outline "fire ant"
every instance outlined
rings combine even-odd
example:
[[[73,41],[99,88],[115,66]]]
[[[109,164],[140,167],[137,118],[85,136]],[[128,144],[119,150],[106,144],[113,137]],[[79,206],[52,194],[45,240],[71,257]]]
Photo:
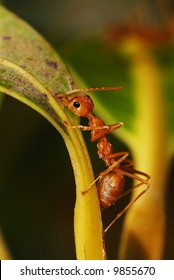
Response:
[[[150,184],[149,183],[150,176],[144,173],[133,168],[133,161],[127,159],[129,152],[121,152],[113,153],[113,146],[107,139],[106,135],[115,130],[123,126],[123,122],[118,122],[114,124],[109,125],[105,125],[104,121],[100,118],[96,116],[92,113],[94,106],[91,98],[86,94],[93,91],[97,91],[120,90],[122,87],[101,87],[103,88],[74,89],[70,91],[65,94],[56,94],[56,98],[57,98],[74,113],[79,116],[88,118],[89,122],[89,126],[77,125],[64,124],[72,128],[79,128],[83,130],[91,130],[91,141],[93,142],[98,140],[97,146],[98,150],[98,155],[103,160],[107,167],[107,169],[100,173],[98,177],[95,180],[84,193],[86,193],[97,180],[97,186],[100,203],[102,208],[106,208],[115,203],[119,199],[126,195],[134,189],[142,185],[146,185],[145,189],[140,192],[116,217],[103,232],[106,233],[116,220],[122,216],[149,188]],[[123,192],[124,186],[124,177],[126,176],[139,181],[139,183],[127,191]],[[140,176],[146,177],[144,179]]]

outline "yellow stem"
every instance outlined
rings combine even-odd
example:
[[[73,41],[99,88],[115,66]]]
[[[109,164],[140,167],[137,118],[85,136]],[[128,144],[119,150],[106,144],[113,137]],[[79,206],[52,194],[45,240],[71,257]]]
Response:
[[[165,234],[165,212],[164,208],[165,194],[165,186],[168,161],[168,157],[166,143],[166,133],[163,101],[162,94],[163,96],[160,74],[158,69],[151,55],[147,46],[139,41],[134,39],[132,42],[128,42],[124,43],[129,47],[126,50],[132,59],[132,74],[135,85],[135,99],[138,119],[135,120],[135,131],[137,131],[136,137],[132,143],[134,159],[136,165],[136,169],[148,173],[151,177],[151,186],[148,192],[137,202],[133,205],[127,214],[124,225],[124,230],[119,254],[120,258],[128,259],[132,258],[149,259],[159,259],[163,258]],[[135,190],[134,196],[136,196],[139,190]]]
[[[5,242],[2,232],[0,230],[0,260],[10,260],[11,258],[11,256]]]
[[[95,180],[91,166],[90,160],[81,133],[78,133],[79,144],[76,139],[74,144],[79,146],[75,148],[75,154],[69,144],[66,143],[69,150],[70,155],[74,172],[76,184],[76,201],[74,213],[74,225],[75,237],[76,251],[77,259],[82,260],[102,260],[105,258],[105,254],[103,246],[103,231],[101,217],[100,207],[99,203],[97,190],[95,184],[84,194],[84,191],[89,188],[90,184]],[[70,128],[71,132],[69,133],[74,133],[72,128]]]

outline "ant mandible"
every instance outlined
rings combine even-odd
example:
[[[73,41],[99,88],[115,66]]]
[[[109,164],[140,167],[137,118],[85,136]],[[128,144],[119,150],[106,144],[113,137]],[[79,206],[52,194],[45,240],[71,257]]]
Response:
[[[61,101],[63,105],[68,107],[72,112],[79,116],[88,118],[89,122],[89,126],[77,125],[71,125],[65,122],[64,124],[72,128],[79,128],[83,130],[91,130],[91,142],[98,140],[97,146],[98,150],[98,155],[103,160],[107,167],[108,168],[99,174],[99,175],[86,191],[83,193],[86,193],[97,180],[97,186],[100,203],[102,208],[106,208],[115,203],[119,199],[126,195],[134,189],[142,185],[146,185],[145,189],[140,192],[116,217],[109,225],[104,232],[106,233],[116,220],[122,216],[148,189],[150,185],[149,182],[150,176],[143,172],[137,170],[133,168],[133,161],[127,159],[129,152],[121,152],[113,153],[113,146],[107,139],[106,135],[115,130],[123,126],[123,122],[118,122],[114,124],[109,125],[105,125],[104,121],[100,118],[96,116],[92,113],[94,106],[91,98],[86,94],[95,91],[103,91],[120,90],[122,87],[104,87],[100,88],[74,89],[64,94],[56,94],[56,98],[57,98]],[[126,176],[139,181],[139,183],[127,191],[123,192],[124,186],[124,177]],[[141,177],[142,175],[144,179]]]

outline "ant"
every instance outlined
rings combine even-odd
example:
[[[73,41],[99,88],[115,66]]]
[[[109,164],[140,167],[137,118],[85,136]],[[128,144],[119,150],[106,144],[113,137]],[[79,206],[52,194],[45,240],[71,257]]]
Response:
[[[144,190],[143,190],[123,209],[109,225],[104,231],[105,234],[116,220],[122,216],[149,188],[150,184],[149,183],[150,176],[143,172],[137,170],[133,168],[133,161],[127,159],[129,152],[121,152],[113,153],[113,146],[108,140],[106,136],[109,133],[122,127],[124,123],[120,122],[109,125],[105,125],[104,121],[100,118],[96,116],[92,113],[94,106],[93,102],[87,93],[94,91],[103,91],[120,90],[122,87],[102,87],[100,88],[90,88],[74,89],[63,94],[56,94],[56,98],[57,98],[74,113],[79,116],[88,118],[89,122],[89,126],[77,125],[71,125],[65,122],[64,124],[72,128],[79,128],[83,130],[91,130],[91,142],[98,141],[97,145],[99,158],[101,158],[104,162],[107,167],[108,168],[99,174],[99,175],[86,191],[83,193],[86,193],[97,180],[97,186],[100,203],[102,208],[108,208],[110,205],[115,204],[116,201],[126,195],[134,189],[142,185],[146,186]],[[127,191],[123,192],[125,182],[124,181],[125,176],[129,177],[138,181],[139,183]],[[144,179],[141,177],[142,175]]]

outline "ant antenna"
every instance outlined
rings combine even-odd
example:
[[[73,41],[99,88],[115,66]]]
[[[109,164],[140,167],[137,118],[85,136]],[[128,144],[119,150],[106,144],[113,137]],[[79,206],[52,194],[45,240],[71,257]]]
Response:
[[[123,88],[120,86],[118,87],[101,87],[87,88],[75,89],[68,91],[67,92],[63,94],[64,93],[59,93],[61,94],[57,93],[56,96],[59,97],[69,95],[76,95],[77,93],[80,94],[84,94],[92,92],[103,91],[109,91],[120,90]]]

